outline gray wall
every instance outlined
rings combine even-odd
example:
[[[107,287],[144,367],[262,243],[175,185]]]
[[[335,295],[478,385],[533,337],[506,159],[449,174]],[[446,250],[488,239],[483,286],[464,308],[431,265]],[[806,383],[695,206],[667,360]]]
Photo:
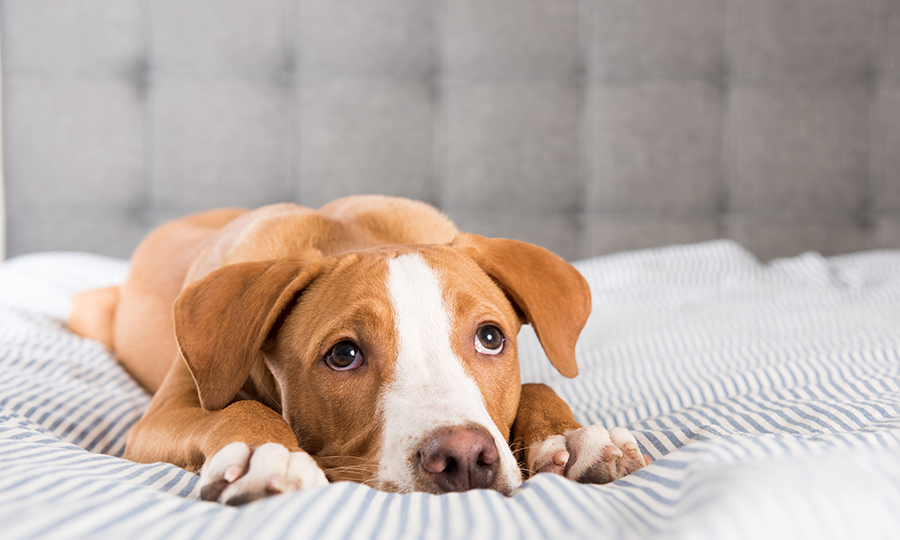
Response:
[[[4,0],[1,5],[9,254],[52,249],[72,249],[126,256],[149,227],[180,214],[219,205],[254,206],[286,199],[313,206],[346,194],[374,192],[424,199],[444,209],[464,230],[535,241],[571,259],[634,248],[731,236],[765,259],[811,249],[831,254],[875,247],[900,247],[900,0]]]

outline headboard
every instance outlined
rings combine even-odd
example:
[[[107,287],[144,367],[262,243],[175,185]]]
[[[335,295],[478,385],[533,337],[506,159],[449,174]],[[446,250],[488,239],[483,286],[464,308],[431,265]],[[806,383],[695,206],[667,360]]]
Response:
[[[900,247],[900,0],[339,0],[7,0],[0,3],[9,253],[66,248],[126,256],[150,227],[179,214],[221,205],[254,206],[282,200],[315,206],[341,195],[373,192],[417,198],[436,204],[468,231],[538,242],[570,259],[620,250],[727,237],[736,239],[764,259],[813,249],[828,254],[878,247]]]
[[[3,158],[3,143],[2,130],[0,130],[0,262],[6,258],[6,215],[5,188]],[[2,45],[0,45],[0,126],[3,126],[2,91]],[[1,43],[3,38],[0,38]]]

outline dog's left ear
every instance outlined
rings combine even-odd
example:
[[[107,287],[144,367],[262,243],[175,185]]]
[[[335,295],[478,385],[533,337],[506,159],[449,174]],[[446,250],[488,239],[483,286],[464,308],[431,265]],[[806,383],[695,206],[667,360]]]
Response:
[[[532,325],[548,358],[557,370],[566,377],[576,377],[578,370],[575,355],[575,343],[588,318],[591,308],[590,289],[585,279],[575,268],[553,253],[535,245],[508,239],[495,239],[464,233],[458,235],[451,244],[474,260],[501,288],[514,305]]]

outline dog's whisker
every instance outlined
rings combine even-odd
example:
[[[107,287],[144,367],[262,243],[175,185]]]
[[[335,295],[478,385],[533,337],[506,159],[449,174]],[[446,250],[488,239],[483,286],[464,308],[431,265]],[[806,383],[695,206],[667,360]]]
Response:
[[[325,469],[325,472],[332,474],[358,473],[361,474],[375,474],[377,471],[374,469]]]
[[[374,474],[378,470],[378,466],[354,466],[349,466],[327,467],[323,469],[327,472],[333,473],[344,472],[361,472],[370,474]]]
[[[374,468],[348,467],[337,467],[335,468],[326,468],[324,471],[333,473],[340,472],[358,472],[373,473],[378,470]]]
[[[360,482],[363,485],[377,489],[379,489],[378,488],[380,484],[380,480],[374,477]]]
[[[281,401],[275,398],[269,390],[265,385],[260,385],[265,392],[266,395],[271,399],[272,403],[278,404]]]
[[[372,462],[373,460],[370,458],[360,456],[346,455],[330,455],[326,456],[320,456],[316,457],[317,461],[330,460],[356,459],[356,460]]]
[[[347,480],[365,484],[373,480],[376,476],[377,471],[365,468],[349,467],[338,467],[340,468],[326,469],[325,471],[327,475],[333,478],[335,474],[339,474],[343,477],[339,479],[346,482]]]

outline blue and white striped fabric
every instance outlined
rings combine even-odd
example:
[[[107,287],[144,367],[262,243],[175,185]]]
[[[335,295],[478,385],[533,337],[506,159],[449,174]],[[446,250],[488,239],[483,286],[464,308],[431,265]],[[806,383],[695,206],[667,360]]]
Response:
[[[580,422],[629,426],[654,464],[606,487],[579,485],[553,475],[538,475],[509,497],[482,491],[437,496],[384,494],[356,484],[341,483],[232,508],[197,500],[197,477],[167,464],[139,465],[121,459],[126,433],[150,399],[99,345],[68,334],[61,323],[73,291],[118,282],[126,270],[125,262],[81,254],[39,254],[0,264],[0,538],[132,538],[136,539],[307,538],[639,538],[900,538],[900,252],[871,252],[826,259],[811,253],[762,265],[736,243],[718,241],[608,256],[577,263],[594,290],[594,312],[579,344],[580,376],[572,381],[555,374],[530,331],[523,331],[520,342],[523,378],[550,383],[571,405]]]

